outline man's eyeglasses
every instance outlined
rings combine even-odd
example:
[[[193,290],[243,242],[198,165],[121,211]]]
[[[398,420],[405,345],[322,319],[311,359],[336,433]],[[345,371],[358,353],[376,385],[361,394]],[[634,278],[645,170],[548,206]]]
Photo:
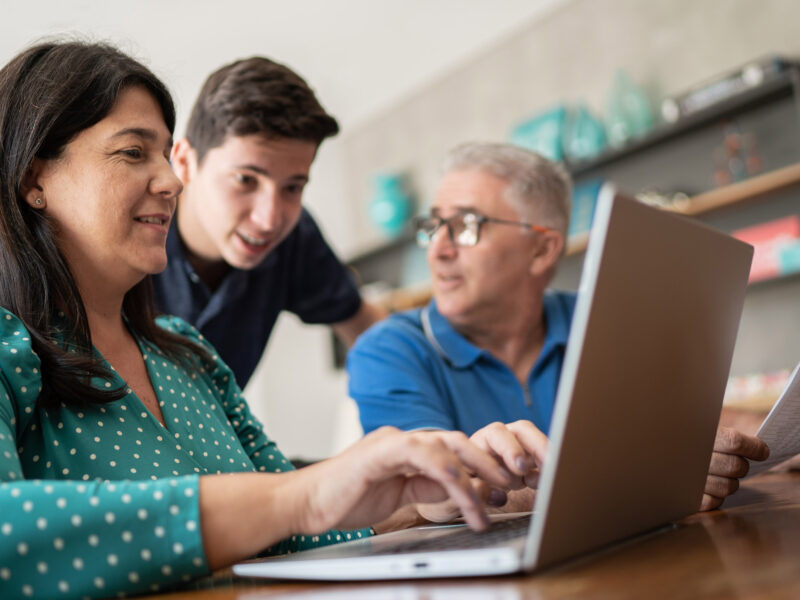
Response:
[[[475,246],[478,242],[482,225],[486,223],[493,223],[517,226],[529,230],[541,233],[548,232],[550,228],[522,222],[510,221],[488,217],[472,212],[461,212],[447,219],[434,215],[427,215],[416,217],[414,223],[417,245],[426,249],[430,244],[435,234],[442,226],[446,226],[450,241],[458,246],[467,247]]]

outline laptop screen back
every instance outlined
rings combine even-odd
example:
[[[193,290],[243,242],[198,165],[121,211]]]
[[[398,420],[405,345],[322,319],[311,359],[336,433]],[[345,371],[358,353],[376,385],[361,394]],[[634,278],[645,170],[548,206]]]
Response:
[[[537,514],[526,550],[525,565],[538,568],[650,529],[695,512],[701,500],[745,294],[752,247],[688,219],[655,209],[616,194],[610,185],[600,195],[585,262],[550,433],[549,459],[542,474],[535,510]]]

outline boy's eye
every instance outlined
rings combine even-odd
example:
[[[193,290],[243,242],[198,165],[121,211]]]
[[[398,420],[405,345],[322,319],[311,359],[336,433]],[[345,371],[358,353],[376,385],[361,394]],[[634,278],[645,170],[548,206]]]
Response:
[[[240,184],[249,186],[255,184],[256,180],[254,176],[246,174],[238,173],[234,175],[235,180]]]
[[[292,184],[288,185],[285,189],[288,193],[293,194],[301,194],[304,188],[304,184],[298,184],[300,183],[296,184]]]

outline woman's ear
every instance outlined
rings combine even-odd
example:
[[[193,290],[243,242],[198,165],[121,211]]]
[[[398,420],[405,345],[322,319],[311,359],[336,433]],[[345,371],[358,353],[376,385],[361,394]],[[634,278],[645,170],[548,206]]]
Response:
[[[44,192],[40,180],[43,164],[42,160],[35,158],[24,176],[21,187],[21,193],[27,204],[33,208],[40,209],[45,207],[45,203]]]
[[[197,164],[196,153],[194,149],[186,138],[181,138],[175,142],[172,148],[170,161],[174,171],[185,187],[193,178],[197,169]]]
[[[565,244],[564,236],[559,231],[551,229],[538,234],[538,240],[531,264],[531,273],[537,276],[541,276],[553,271],[563,252]]]

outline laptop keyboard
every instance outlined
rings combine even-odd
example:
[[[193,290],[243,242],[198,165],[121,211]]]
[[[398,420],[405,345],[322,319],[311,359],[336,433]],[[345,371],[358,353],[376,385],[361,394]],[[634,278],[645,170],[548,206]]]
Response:
[[[520,517],[492,522],[488,530],[481,532],[477,532],[467,528],[454,530],[438,538],[412,541],[406,542],[381,551],[380,554],[392,554],[409,553],[417,551],[432,551],[469,549],[492,546],[525,535],[530,525],[530,514]]]

